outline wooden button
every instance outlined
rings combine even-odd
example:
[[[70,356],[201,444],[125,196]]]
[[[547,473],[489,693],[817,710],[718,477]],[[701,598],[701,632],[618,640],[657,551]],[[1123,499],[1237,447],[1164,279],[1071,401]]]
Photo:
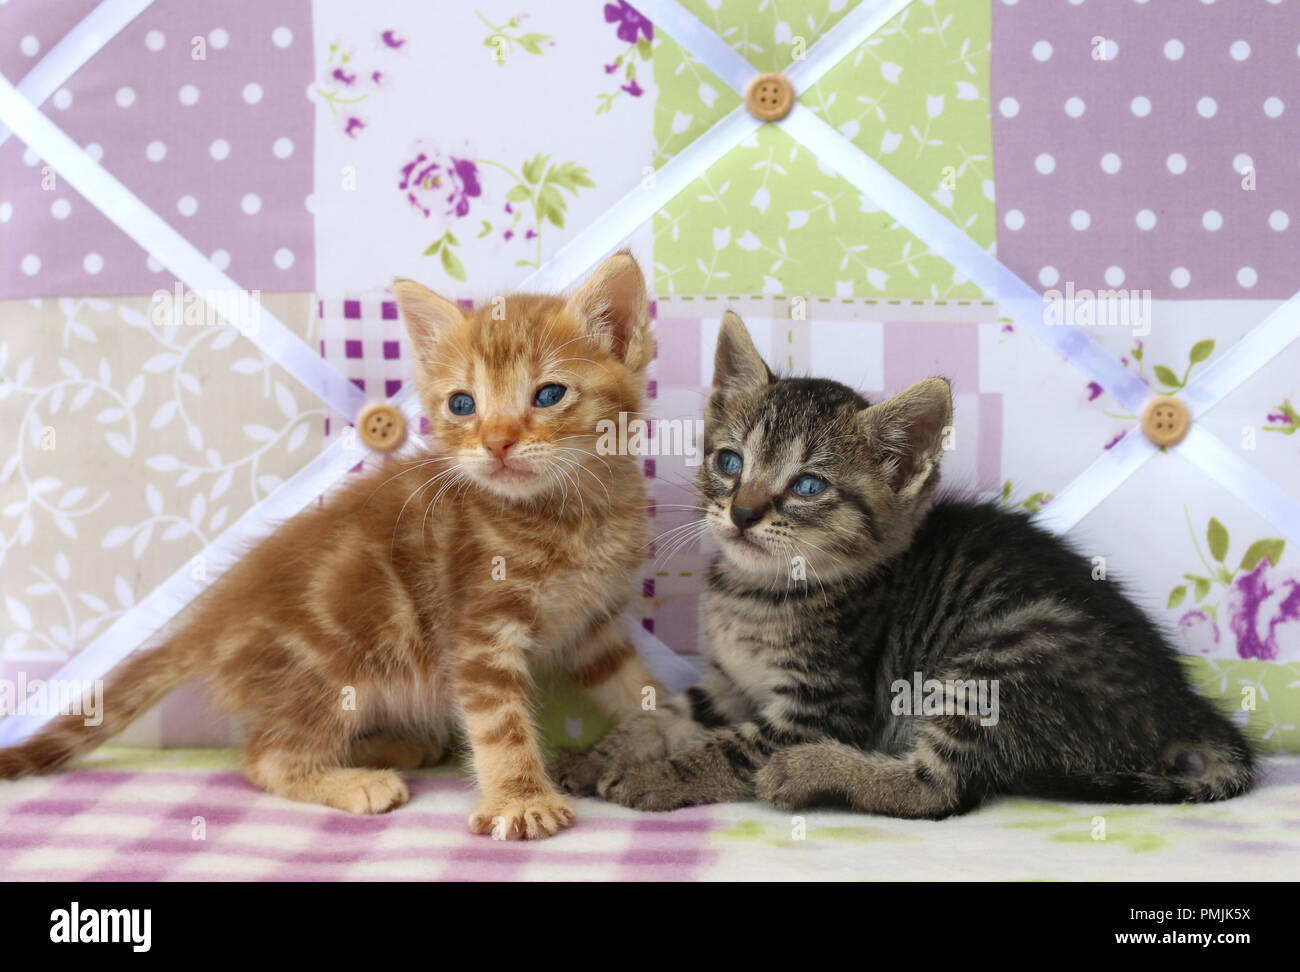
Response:
[[[792,108],[794,103],[794,93],[791,83],[780,73],[763,73],[752,78],[746,88],[745,97],[748,108],[754,116],[765,121],[774,121],[784,118]]]
[[[360,438],[371,449],[380,452],[388,452],[398,447],[404,440],[406,432],[406,425],[404,417],[400,410],[390,404],[381,402],[368,404],[360,414],[356,424]]]
[[[1150,400],[1144,408],[1142,415],[1142,426],[1145,433],[1152,442],[1161,446],[1175,445],[1184,438],[1191,424],[1191,416],[1185,403],[1177,397],[1159,396]]]

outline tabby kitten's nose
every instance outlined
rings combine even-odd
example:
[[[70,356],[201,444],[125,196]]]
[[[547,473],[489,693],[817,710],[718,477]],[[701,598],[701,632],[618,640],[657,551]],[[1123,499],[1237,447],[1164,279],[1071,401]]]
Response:
[[[730,512],[730,518],[737,528],[743,531],[759,521],[764,516],[764,510],[741,506],[733,503]]]

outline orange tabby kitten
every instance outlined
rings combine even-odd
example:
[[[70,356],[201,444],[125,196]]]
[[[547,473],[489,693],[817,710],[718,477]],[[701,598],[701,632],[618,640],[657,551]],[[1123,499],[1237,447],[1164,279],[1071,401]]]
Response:
[[[653,685],[620,621],[648,533],[643,479],[633,457],[595,454],[597,422],[641,410],[651,346],[644,279],[633,257],[622,252],[606,261],[571,299],[518,294],[469,314],[414,282],[397,281],[394,290],[416,352],[416,381],[440,451],[360,476],[325,503],[290,520],[248,554],[193,606],[172,637],[124,661],[108,678],[103,724],[87,728],[79,716],[61,716],[30,740],[0,753],[0,778],[49,770],[105,741],[182,682],[209,675],[220,707],[241,717],[247,732],[246,769],[249,778],[275,795],[361,813],[384,813],[409,799],[398,772],[437,761],[454,726],[466,730],[484,799],[468,821],[473,832],[542,839],[573,823],[574,813],[548,780],[530,714],[531,673],[544,662],[563,666],[615,718],[638,710],[642,687]]]

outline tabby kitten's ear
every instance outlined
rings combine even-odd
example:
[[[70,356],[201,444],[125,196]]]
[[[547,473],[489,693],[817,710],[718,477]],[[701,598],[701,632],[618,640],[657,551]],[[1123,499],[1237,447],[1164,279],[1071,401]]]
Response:
[[[875,452],[877,461],[891,488],[896,493],[917,494],[929,484],[941,458],[946,432],[952,425],[952,402],[950,384],[942,378],[926,378],[887,400],[858,412],[858,425]]]
[[[638,263],[625,249],[605,260],[569,300],[565,307],[591,335],[606,345],[611,353],[636,371],[646,366],[650,357],[648,299],[644,277]]]
[[[393,292],[416,352],[417,360],[427,367],[436,359],[435,349],[440,338],[465,318],[460,307],[410,279],[398,279],[393,286]]]
[[[723,316],[716,347],[713,380],[714,391],[724,398],[728,394],[755,390],[776,380],[755,347],[743,322],[737,314],[729,310]]]

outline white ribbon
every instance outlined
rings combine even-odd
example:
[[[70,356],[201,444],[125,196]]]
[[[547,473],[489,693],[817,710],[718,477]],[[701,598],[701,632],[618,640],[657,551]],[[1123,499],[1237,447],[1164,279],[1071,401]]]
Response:
[[[1034,519],[1046,529],[1063,534],[1069,531],[1153,456],[1159,449],[1144,435],[1131,428],[1120,441],[1104,452],[1039,510]]]
[[[1186,400],[1194,419],[1199,417],[1222,400],[1300,336],[1300,293],[1296,293],[1239,341],[1226,350],[1179,394]]]
[[[0,119],[72,186],[199,297],[240,294],[239,285],[209,262],[197,249],[94,160],[0,75]],[[257,319],[248,319],[249,302],[225,299],[213,308],[317,396],[351,421],[367,403],[366,396],[265,308],[256,307]]]
[[[81,651],[67,661],[39,693],[33,693],[27,704],[33,711],[16,713],[0,722],[0,745],[13,745],[22,741],[56,715],[59,694],[51,685],[92,683],[104,676],[178,614],[244,554],[249,546],[269,534],[280,522],[300,512],[303,507],[364,458],[367,452],[355,436],[345,436],[329,447],[231,525],[197,557],[186,563],[117,620]],[[203,569],[196,571],[195,560]]]
[[[1177,453],[1197,465],[1208,475],[1231,493],[1244,501],[1262,518],[1269,522],[1295,543],[1300,543],[1300,506],[1293,497],[1202,426],[1194,423],[1183,441],[1176,447]]]
[[[807,146],[816,156],[863,192],[929,248],[1001,306],[1016,324],[1038,336],[1076,364],[1127,408],[1135,408],[1149,395],[1145,384],[1077,326],[1052,326],[1045,322],[1043,298],[1009,269],[970,238],[900,180],[806,107],[797,104],[781,125],[785,131]]]
[[[648,174],[640,187],[633,190],[562,247],[555,255],[521,282],[520,288],[545,291],[563,289],[577,280],[704,172],[762,124],[742,105],[735,109],[658,170]]]
[[[749,61],[735,51],[714,31],[702,23],[695,15],[671,0],[639,0],[634,6],[651,21],[654,27],[676,40],[685,50],[686,54],[699,60],[716,76],[734,90],[742,94],[747,84],[757,73]]]
[[[700,679],[700,674],[694,667],[659,639],[645,629],[635,617],[629,614],[624,616],[624,624],[642,660],[650,671],[672,695],[680,693]]]
[[[806,53],[805,57],[792,63],[785,73],[795,90],[797,96],[804,92],[907,7],[913,0],[865,0],[850,12],[830,31],[820,37]]]
[[[35,105],[41,105],[114,37],[141,13],[152,4],[155,0],[104,0],[53,47],[19,83],[18,90]],[[13,132],[7,127],[0,123],[0,146],[4,143]]]

